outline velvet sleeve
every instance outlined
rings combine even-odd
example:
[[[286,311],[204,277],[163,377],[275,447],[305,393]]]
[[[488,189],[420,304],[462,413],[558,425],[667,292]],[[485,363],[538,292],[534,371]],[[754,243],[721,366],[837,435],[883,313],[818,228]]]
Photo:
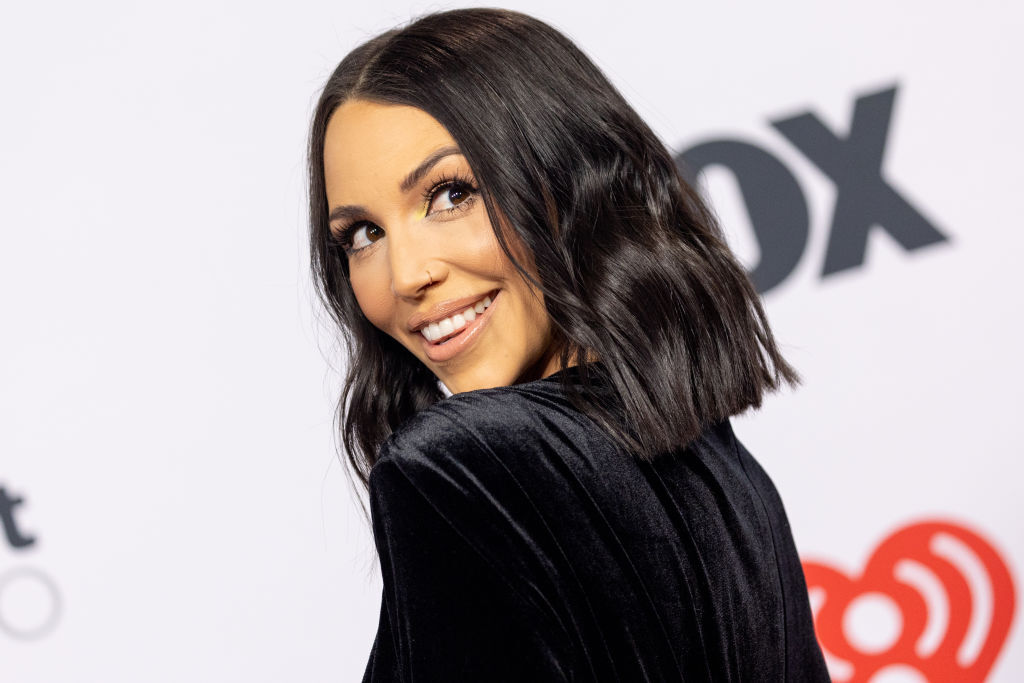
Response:
[[[378,631],[364,681],[569,681],[570,646],[545,593],[544,561],[536,553],[517,507],[529,502],[516,495],[516,486],[501,464],[510,455],[501,452],[501,444],[483,442],[455,422],[435,413],[415,418],[417,423],[386,443],[370,475],[371,514],[383,581],[383,597]]]

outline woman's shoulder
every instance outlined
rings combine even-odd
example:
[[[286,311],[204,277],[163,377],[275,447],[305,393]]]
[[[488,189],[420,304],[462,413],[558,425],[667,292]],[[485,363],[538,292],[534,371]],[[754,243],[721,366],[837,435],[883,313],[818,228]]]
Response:
[[[381,448],[377,463],[391,461],[403,468],[455,466],[461,468],[482,466],[499,456],[504,464],[511,467],[534,465],[539,451],[549,451],[558,444],[560,432],[569,429],[576,437],[596,435],[597,428],[583,413],[570,404],[557,378],[551,377],[516,385],[483,389],[452,395],[412,416],[390,435]]]
[[[470,498],[479,503],[499,504],[510,499],[544,499],[571,485],[591,486],[592,481],[606,477],[609,469],[620,469],[628,458],[604,431],[587,415],[573,405],[561,380],[566,378],[560,372],[543,379],[510,386],[471,391],[450,396],[406,420],[384,443],[370,475],[370,491],[397,477],[414,484],[431,499]]]

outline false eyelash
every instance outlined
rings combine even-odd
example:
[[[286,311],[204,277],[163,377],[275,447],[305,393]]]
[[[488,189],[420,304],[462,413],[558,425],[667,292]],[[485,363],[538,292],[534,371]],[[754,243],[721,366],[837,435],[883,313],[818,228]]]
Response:
[[[347,252],[351,248],[352,240],[352,236],[356,229],[368,221],[357,219],[345,225],[337,231],[328,231],[328,242],[330,246],[343,249]]]
[[[477,192],[478,190],[473,181],[466,175],[456,171],[456,173],[447,174],[431,183],[428,189],[423,193],[423,201],[429,203],[433,198],[436,193],[447,186],[456,185],[461,185],[465,186],[472,192]]]
[[[474,193],[479,191],[475,184],[467,175],[457,172],[445,175],[434,181],[423,194],[423,201],[427,203],[431,202],[436,193],[445,188],[452,185],[459,185],[464,186]],[[337,232],[329,231],[328,241],[331,246],[342,249],[347,253],[351,254],[362,250],[352,250],[352,236],[357,229],[369,222],[363,219],[357,219],[341,227]],[[451,209],[451,211],[461,210],[468,207],[468,203],[459,204],[459,208]]]

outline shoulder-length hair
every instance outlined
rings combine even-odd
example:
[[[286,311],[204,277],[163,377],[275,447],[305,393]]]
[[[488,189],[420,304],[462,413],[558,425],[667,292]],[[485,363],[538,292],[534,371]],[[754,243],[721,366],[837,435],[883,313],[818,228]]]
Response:
[[[561,348],[561,366],[579,365],[573,382],[562,372],[563,385],[572,403],[589,415],[629,452],[647,461],[692,441],[708,426],[762,403],[762,393],[799,380],[776,346],[755,288],[726,245],[713,215],[681,175],[668,151],[597,67],[567,37],[541,21],[516,12],[493,9],[461,9],[427,15],[401,29],[388,31],[362,44],[345,57],[327,81],[314,113],[309,142],[309,170],[311,261],[318,292],[334,320],[347,331],[348,369],[338,406],[341,437],[352,468],[365,487],[380,445],[406,418],[444,398],[434,375],[411,353],[365,319],[349,286],[347,256],[330,242],[323,161],[326,124],[337,107],[351,98],[417,107],[438,120],[454,138],[472,169],[500,246],[525,279],[540,289]],[[512,257],[507,229],[527,247],[535,260],[536,280]],[[596,384],[611,388],[619,400],[613,405],[599,399]]]

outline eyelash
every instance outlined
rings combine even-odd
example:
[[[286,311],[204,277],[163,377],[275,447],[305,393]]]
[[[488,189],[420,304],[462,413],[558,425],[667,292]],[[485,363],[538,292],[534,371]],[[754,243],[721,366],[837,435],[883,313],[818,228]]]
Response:
[[[430,215],[441,213],[453,214],[467,209],[475,199],[472,195],[476,193],[478,189],[469,177],[460,173],[445,175],[431,183],[428,188],[423,194],[423,200],[428,206],[440,191],[449,189],[453,186],[465,187],[471,194],[466,200],[455,206]],[[358,219],[349,223],[339,230],[337,234],[331,233],[330,241],[334,246],[342,248],[349,255],[355,254],[369,247],[352,248],[352,238],[356,231],[369,221]]]
[[[428,203],[431,202],[437,193],[444,189],[448,189],[452,186],[462,186],[468,188],[470,192],[476,192],[477,189],[470,178],[460,173],[456,173],[443,176],[431,184],[429,188],[423,194],[423,201]],[[464,202],[457,207],[461,207],[466,203]]]

